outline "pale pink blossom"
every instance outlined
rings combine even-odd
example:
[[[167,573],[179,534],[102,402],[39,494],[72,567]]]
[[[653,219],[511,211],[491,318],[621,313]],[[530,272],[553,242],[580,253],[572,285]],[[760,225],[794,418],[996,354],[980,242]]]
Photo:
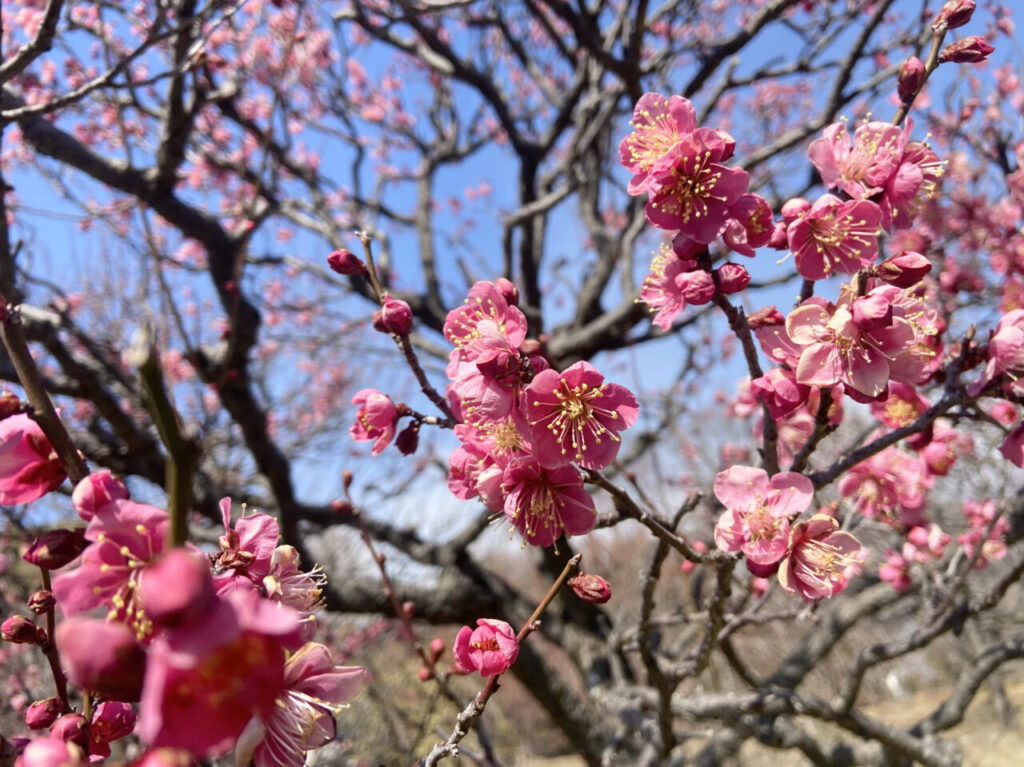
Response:
[[[60,738],[53,736],[34,739],[30,742],[14,762],[15,767],[84,767],[89,763],[80,747],[73,743],[67,742]]]
[[[305,763],[306,753],[334,740],[337,734],[335,715],[343,708],[340,704],[354,697],[369,678],[366,670],[360,667],[335,666],[330,649],[321,644],[306,643],[287,660],[284,672],[284,688],[268,717],[251,719],[239,740],[235,755],[239,764],[255,763],[255,767],[300,767]]]
[[[974,567],[980,569],[986,567],[989,562],[1005,557],[1007,548],[1005,538],[1010,530],[1010,525],[1005,516],[999,515],[994,501],[990,499],[983,502],[964,500],[963,511],[969,525],[968,531],[957,538],[967,558],[973,557],[980,547],[980,553]]]
[[[794,472],[779,473],[770,478],[764,470],[747,466],[734,466],[716,476],[714,484],[714,494],[726,508],[715,527],[715,541],[718,548],[727,551],[742,551],[750,564],[756,565],[755,574],[764,575],[763,569],[776,563],[784,556],[789,542],[790,520],[807,509],[813,497],[813,485],[805,476]]]
[[[789,549],[778,571],[779,583],[789,592],[798,592],[806,601],[816,601],[842,592],[866,555],[857,539],[851,534],[838,531],[839,524],[835,518],[822,514],[816,514],[806,522],[795,524],[791,530]]]
[[[476,629],[465,626],[460,629],[453,647],[453,655],[460,666],[467,672],[477,671],[484,677],[494,676],[505,672],[517,658],[519,651],[519,646],[515,631],[507,622],[494,619],[478,619]]]

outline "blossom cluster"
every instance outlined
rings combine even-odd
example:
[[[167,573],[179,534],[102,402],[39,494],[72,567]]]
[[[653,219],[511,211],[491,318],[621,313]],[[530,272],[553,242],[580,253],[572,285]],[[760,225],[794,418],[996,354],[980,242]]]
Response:
[[[215,554],[207,556],[194,546],[169,546],[170,517],[165,510],[131,500],[127,487],[105,469],[87,476],[73,489],[72,504],[86,526],[83,530],[52,530],[25,547],[24,559],[49,571],[56,570],[51,590],[36,591],[28,601],[31,611],[41,614],[57,607],[64,616],[52,636],[24,615],[4,621],[3,640],[58,648],[66,680],[91,696],[93,708],[85,714],[73,711],[64,695],[36,701],[24,712],[27,727],[45,734],[24,745],[19,767],[47,763],[75,765],[111,755],[110,744],[134,732],[152,749],[172,749],[173,761],[185,764],[235,748],[241,762],[266,767],[299,767],[309,751],[332,741],[335,735],[335,715],[341,703],[355,695],[367,677],[362,668],[335,666],[329,647],[311,641],[323,578],[319,571],[301,572],[295,548],[280,544],[277,520],[259,512],[231,521],[231,499],[220,502],[225,533]],[[16,415],[4,421],[1,450],[8,458],[0,492],[33,501],[60,484],[51,465],[49,442],[34,423]]]
[[[634,423],[639,412],[635,396],[625,387],[610,382],[591,364],[582,360],[559,372],[551,368],[537,341],[527,339],[527,320],[518,305],[518,293],[509,281],[478,282],[472,286],[464,304],[448,313],[443,334],[453,345],[446,371],[450,380],[447,396],[457,421],[454,431],[461,444],[450,456],[449,489],[460,499],[480,498],[488,510],[502,512],[529,545],[551,546],[563,535],[583,535],[595,526],[595,507],[578,467],[599,470],[614,462],[621,443],[620,433]],[[375,440],[375,455],[391,441],[404,408],[376,390],[363,390],[352,401],[361,406],[351,433],[356,440]]]

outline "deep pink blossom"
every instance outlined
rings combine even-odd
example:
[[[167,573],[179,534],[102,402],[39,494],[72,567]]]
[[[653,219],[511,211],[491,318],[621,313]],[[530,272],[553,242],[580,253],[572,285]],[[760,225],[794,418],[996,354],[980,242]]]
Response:
[[[633,132],[621,141],[619,146],[620,162],[635,175],[629,182],[628,193],[634,196],[646,193],[651,172],[661,164],[668,153],[682,137],[695,131],[697,127],[695,110],[691,102],[683,97],[674,95],[668,98],[656,93],[645,93],[638,101],[634,109],[632,124]]]
[[[790,520],[807,509],[813,497],[813,487],[809,479],[796,472],[779,473],[770,478],[764,470],[747,466],[734,466],[716,476],[714,484],[715,495],[726,508],[715,527],[715,541],[718,548],[727,551],[742,551],[750,563],[759,566],[769,566],[779,561],[785,554],[789,540]]]
[[[335,715],[341,708],[340,704],[354,697],[368,680],[368,673],[361,667],[335,666],[330,649],[321,644],[307,643],[291,656],[285,665],[284,688],[268,717],[252,719],[239,739],[236,754],[238,763],[247,765],[254,762],[256,767],[301,767],[305,762],[306,753],[334,740],[337,733]]]
[[[784,368],[771,368],[763,376],[750,382],[750,391],[766,403],[773,418],[778,420],[788,415],[802,405],[807,402],[810,392],[810,387],[797,382],[793,372]]]
[[[141,694],[147,657],[134,632],[122,623],[77,616],[62,620],[56,627],[56,638],[68,679],[77,686],[115,700],[136,702]]]
[[[786,557],[778,571],[780,584],[789,592],[798,592],[806,601],[814,601],[833,596],[844,590],[851,575],[865,558],[860,542],[851,534],[838,531],[839,524],[835,518],[824,514],[816,514],[806,522],[795,524],[791,530],[789,548]]]
[[[246,592],[237,591],[214,599],[208,610],[190,623],[159,633],[151,645],[142,697],[139,735],[150,745],[183,748],[197,755],[228,749],[253,716],[268,718],[272,714],[276,699],[285,689],[285,650],[298,648],[302,643],[300,625],[294,611]]]
[[[579,361],[560,374],[550,369],[538,374],[524,392],[524,403],[530,427],[530,439],[534,453],[541,464],[551,469],[574,461],[585,468],[600,469],[613,462],[620,446],[619,432],[631,426],[635,422],[638,412],[637,401],[631,392],[623,386],[604,382],[604,376],[587,361]]]
[[[219,502],[225,533],[219,540],[220,551],[213,557],[214,569],[214,581],[219,595],[238,588],[260,591],[263,580],[270,572],[271,560],[280,537],[278,521],[272,517],[259,512],[242,516],[231,524],[231,498],[224,498]]]
[[[771,207],[765,199],[756,194],[748,193],[741,196],[737,202],[730,208],[728,221],[722,234],[723,240],[727,246],[736,252],[749,257],[754,257],[756,253],[755,249],[767,245],[774,229],[774,225]]]
[[[726,154],[726,145],[714,131],[701,129],[682,138],[669,152],[663,162],[652,174],[649,184],[649,201],[645,209],[648,220],[655,226],[669,230],[678,230],[698,243],[710,243],[717,237],[729,218],[729,210],[747,191],[749,175],[741,169],[731,169],[719,164]]]
[[[53,591],[64,614],[73,615],[104,605],[108,608],[108,617],[126,623],[142,636],[149,633],[144,612],[138,601],[137,589],[143,572],[165,549],[170,523],[167,513],[161,509],[127,500],[116,500],[99,508],[86,529],[86,538],[94,543],[85,549],[78,567],[57,577],[53,583]]]
[[[805,279],[820,280],[831,276],[836,272],[852,274],[859,269],[870,265],[878,253],[878,234],[882,211],[875,203],[865,200],[845,201],[826,193],[810,209],[787,227],[788,244],[794,255],[797,270]]]
[[[351,403],[361,406],[350,429],[351,438],[356,441],[375,441],[371,453],[376,456],[385,449],[394,437],[396,424],[399,416],[396,406],[388,396],[374,389],[363,389],[356,393]]]
[[[508,623],[494,619],[478,619],[476,629],[465,626],[460,629],[453,647],[453,655],[461,667],[467,671],[477,671],[484,677],[494,676],[505,672],[517,658],[519,649],[516,633]]]
[[[529,545],[550,546],[562,535],[580,535],[590,531],[596,522],[595,502],[583,487],[582,475],[570,465],[547,470],[532,456],[524,456],[510,461],[503,471],[501,484],[504,495],[504,513]]]
[[[443,329],[444,336],[457,348],[452,354],[448,372],[451,378],[454,365],[465,360],[474,360],[481,350],[477,345],[482,339],[480,323],[486,321],[493,323],[497,334],[504,338],[510,347],[517,348],[525,340],[527,325],[525,315],[515,306],[509,303],[502,288],[493,283],[481,281],[474,284],[469,291],[464,305],[450,311],[446,318]]]
[[[32,502],[60,486],[66,477],[63,465],[39,426],[25,414],[18,414],[0,420],[0,504],[8,505]]]
[[[882,191],[889,180],[897,171],[907,142],[907,132],[902,128],[882,121],[866,121],[857,128],[851,140],[845,121],[831,124],[823,130],[823,138],[813,141],[808,148],[808,157],[821,174],[824,185],[829,188],[840,188],[855,200],[864,200]]]
[[[127,703],[107,700],[99,703],[94,712],[89,730],[90,756],[109,757],[111,752],[110,743],[125,737],[133,732],[136,722],[136,714],[133,707]]]
[[[1000,318],[988,345],[988,357],[982,378],[970,387],[971,395],[977,395],[990,383],[1005,373],[1009,373],[1002,387],[1007,391],[1019,395],[1024,395],[1024,322],[1024,309],[1013,309]]]
[[[72,502],[80,517],[87,521],[91,520],[97,509],[115,500],[126,500],[130,497],[124,482],[117,478],[107,469],[103,469],[90,474],[77,484],[72,494]]]

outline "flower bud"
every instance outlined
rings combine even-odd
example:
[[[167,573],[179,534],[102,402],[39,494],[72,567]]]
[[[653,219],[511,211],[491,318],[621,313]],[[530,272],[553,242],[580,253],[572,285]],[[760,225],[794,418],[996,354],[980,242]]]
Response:
[[[676,283],[687,303],[696,306],[706,304],[711,300],[715,292],[715,283],[711,274],[702,270],[696,270],[679,274],[675,279]]]
[[[421,682],[425,682],[430,680],[434,678],[434,673],[427,667],[425,666],[420,668],[418,673],[418,677]]]
[[[911,56],[901,64],[898,75],[897,88],[899,99],[904,104],[910,104],[924,83],[925,77],[925,66],[917,57]]]
[[[789,250],[787,228],[787,224],[783,222],[778,222],[774,227],[768,241],[768,247],[777,250]]]
[[[19,615],[14,615],[4,620],[0,627],[0,636],[3,640],[16,644],[29,644],[42,645],[46,643],[47,639],[45,631],[35,625],[29,618]]]
[[[72,502],[76,510],[85,521],[90,521],[98,509],[116,500],[126,500],[130,497],[124,482],[117,478],[106,468],[92,473],[82,480],[76,485],[72,495]]]
[[[503,277],[495,280],[495,285],[509,306],[518,306],[519,300],[519,291],[515,284]]]
[[[733,294],[741,291],[749,285],[751,279],[748,271],[742,265],[729,262],[724,264],[716,270],[718,286],[722,293],[727,294]]]
[[[399,335],[408,335],[412,328],[413,316],[410,306],[405,302],[391,297],[385,293],[382,307],[379,313],[380,327],[377,326],[376,315],[374,325],[375,329]]]
[[[26,711],[25,716],[26,725],[33,730],[45,729],[51,726],[59,716],[67,711],[65,704],[57,696],[33,702]]]
[[[994,50],[994,47],[989,44],[981,36],[970,36],[949,45],[939,55],[940,63],[948,62],[961,63],[976,63],[985,61]]]
[[[88,544],[85,538],[84,529],[54,529],[46,532],[36,537],[21,555],[24,560],[47,570],[55,570],[69,563],[79,556]]]
[[[875,269],[876,276],[880,279],[899,288],[908,288],[915,285],[931,271],[931,263],[926,257],[919,253],[911,251],[905,251],[899,255],[890,258],[878,265]]]
[[[611,598],[611,589],[607,581],[599,576],[592,574],[577,573],[566,582],[577,596],[586,601],[596,604],[603,604]]]
[[[932,22],[931,27],[933,31],[939,31],[945,29],[953,29],[961,27],[969,22],[976,7],[976,0],[948,0],[943,6]]]
[[[342,249],[333,251],[327,258],[327,262],[332,271],[344,275],[357,275],[367,273],[367,268],[363,260],[358,257],[350,251],[346,249]]]
[[[93,691],[107,698],[120,701],[138,701],[140,696],[146,663],[146,653],[138,643],[133,632],[123,624],[98,619],[75,616],[64,620],[57,626],[56,637],[69,681],[82,688]]]
[[[397,435],[395,442],[395,447],[404,455],[410,455],[416,452],[418,445],[418,437],[420,426],[418,421],[413,421]]]
[[[80,713],[70,713],[60,717],[50,729],[50,735],[63,741],[77,745],[83,748],[88,746],[88,730],[86,720]]]
[[[10,391],[5,391],[0,394],[0,420],[18,414],[21,409],[21,403],[18,397]]]
[[[39,589],[32,593],[27,601],[27,605],[32,612],[37,615],[45,613],[54,607],[56,603],[55,598],[51,590],[46,589]]]
[[[436,664],[442,656],[445,649],[445,643],[440,637],[436,637],[430,642],[429,652],[431,660]]]

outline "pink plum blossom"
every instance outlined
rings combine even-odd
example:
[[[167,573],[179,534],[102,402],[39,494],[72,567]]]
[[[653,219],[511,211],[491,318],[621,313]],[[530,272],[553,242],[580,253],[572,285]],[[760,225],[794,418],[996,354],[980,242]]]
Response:
[[[30,742],[14,762],[15,767],[84,767],[89,763],[80,747],[73,743],[67,742],[60,738],[51,736],[36,739]]]
[[[108,607],[108,618],[126,623],[143,637],[149,633],[143,609],[138,601],[139,581],[146,567],[164,551],[170,526],[169,516],[161,509],[127,500],[116,500],[99,508],[86,529],[86,538],[93,542],[85,549],[78,567],[60,575],[53,581],[53,592],[64,615],[74,615],[102,605]]]
[[[813,486],[809,479],[796,472],[779,473],[770,478],[764,470],[747,466],[734,466],[716,476],[714,484],[715,495],[726,508],[715,527],[715,541],[718,548],[727,551],[742,551],[749,562],[759,569],[773,565],[785,555],[789,540],[790,520],[806,510],[812,500]]]
[[[109,469],[102,469],[88,475],[77,484],[72,494],[72,502],[80,517],[87,521],[91,520],[97,509],[115,500],[126,500],[130,497],[127,488],[121,480],[113,476]]]
[[[183,748],[196,755],[222,751],[230,747],[252,717],[270,718],[277,698],[285,689],[285,651],[302,645],[299,620],[292,610],[238,590],[223,597],[215,597],[205,611],[189,623],[159,633],[151,644],[142,696],[139,735],[150,745]]]
[[[755,249],[767,245],[771,237],[774,227],[771,207],[765,199],[756,194],[748,193],[741,196],[729,211],[730,218],[722,234],[723,240],[730,249],[745,256],[754,257],[756,253]]]
[[[835,271],[851,275],[859,269],[870,265],[878,253],[877,237],[881,215],[881,209],[873,202],[854,200],[844,202],[830,193],[820,197],[809,210],[787,227],[788,244],[794,255],[797,270],[805,279],[820,280],[832,276]]]
[[[1006,373],[1010,374],[1003,386],[1005,390],[1024,396],[1024,384],[1021,379],[1024,372],[1024,309],[1013,309],[1000,318],[988,345],[988,357],[982,377],[969,389],[972,395],[978,394],[990,383]]]
[[[678,282],[679,275],[696,268],[696,262],[679,259],[666,244],[662,244],[659,252],[652,261],[650,271],[642,284],[639,299],[649,306],[651,310],[657,312],[652,320],[654,324],[666,331],[670,329],[674,320],[686,307],[687,301]]]
[[[0,504],[8,505],[32,502],[60,486],[66,477],[63,465],[40,427],[27,414],[16,414],[0,420]]]
[[[75,616],[63,619],[56,627],[56,638],[68,680],[79,687],[118,701],[135,701],[140,698],[146,665],[146,654],[135,633],[122,623],[93,618]]]
[[[546,470],[532,455],[512,459],[503,471],[501,486],[504,496],[504,513],[529,545],[550,546],[562,535],[580,535],[590,531],[596,522],[596,512],[593,500],[583,487],[582,475],[570,465]]]
[[[844,590],[851,574],[865,558],[860,542],[851,534],[838,531],[839,524],[835,518],[824,514],[816,514],[807,521],[795,524],[791,531],[788,552],[778,571],[779,582],[789,592],[798,592],[806,601],[815,601],[838,594]]]
[[[277,520],[268,515],[258,512],[240,517],[231,525],[231,498],[224,498],[219,502],[225,533],[219,540],[220,551],[214,556],[214,580],[219,594],[238,588],[244,588],[257,591],[261,588],[263,579],[269,574],[272,557],[279,538],[279,526]]]
[[[1005,538],[1011,527],[1005,516],[998,515],[995,502],[991,499],[983,501],[964,500],[963,511],[969,525],[968,531],[957,538],[967,557],[973,557],[980,547],[979,555],[975,567],[979,569],[986,567],[989,562],[1005,557],[1007,548]]]
[[[905,527],[911,527],[925,523],[923,517],[928,491],[934,482],[924,463],[918,455],[890,447],[855,465],[839,482],[839,492],[851,500],[859,512],[869,517],[882,517],[897,521]]]
[[[675,95],[668,98],[656,93],[645,93],[635,105],[632,122],[633,132],[621,140],[619,147],[620,161],[634,176],[629,182],[628,193],[634,196],[646,193],[652,170],[659,166],[667,154],[682,137],[695,131],[697,126],[695,109],[689,100]]]
[[[537,459],[544,467],[555,468],[574,461],[585,468],[601,469],[613,462],[620,446],[619,432],[631,426],[635,422],[638,412],[637,400],[629,390],[617,384],[605,383],[603,375],[587,361],[579,361],[560,374],[550,369],[539,373],[524,391],[524,403],[530,427],[530,440]]]
[[[368,680],[368,673],[361,667],[335,666],[330,649],[321,644],[307,643],[289,658],[284,668],[284,688],[268,717],[252,719],[240,737],[236,752],[239,764],[255,763],[255,767],[302,767],[307,751],[318,748],[334,740],[337,735],[335,717],[343,702],[352,699]]]
[[[517,658],[519,651],[519,646],[515,631],[507,622],[494,619],[478,619],[476,629],[465,626],[460,629],[453,647],[453,655],[460,666],[467,671],[477,671],[484,677],[494,676],[505,672]]]
[[[656,227],[669,230],[678,230],[696,242],[709,244],[717,237],[729,218],[730,208],[746,193],[749,182],[748,174],[740,169],[731,169],[719,164],[727,154],[727,146],[713,130],[701,129],[696,132],[685,136],[673,147],[652,174],[649,183],[649,201],[645,209],[648,220]]]
[[[527,324],[525,316],[518,308],[508,302],[505,291],[495,283],[481,281],[474,284],[469,291],[464,305],[450,311],[447,316],[443,328],[444,335],[456,348],[452,355],[448,373],[452,377],[453,366],[462,361],[476,359],[480,351],[477,345],[482,339],[480,323],[486,321],[494,324],[494,333],[504,338],[510,348],[518,348],[526,336]]]
[[[399,416],[396,406],[388,396],[374,389],[362,389],[353,398],[351,403],[361,406],[356,416],[356,420],[350,428],[350,435],[354,441],[375,441],[371,453],[376,456],[385,449],[394,437],[396,424]]]

